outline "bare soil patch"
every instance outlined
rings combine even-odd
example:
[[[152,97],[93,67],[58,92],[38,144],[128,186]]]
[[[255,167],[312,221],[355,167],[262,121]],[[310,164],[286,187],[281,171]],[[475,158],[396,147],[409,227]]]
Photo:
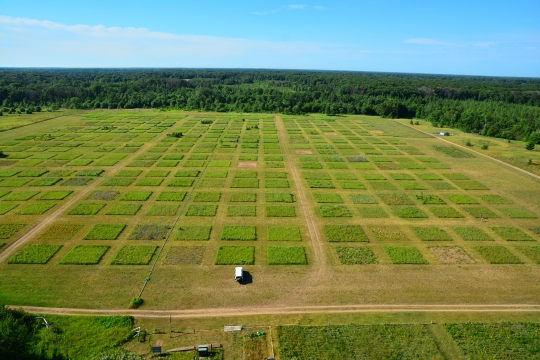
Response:
[[[385,133],[381,130],[371,130],[373,131],[369,131],[370,133],[375,134],[380,134]]]
[[[475,262],[459,247],[429,247],[430,251],[434,254],[441,263],[448,264],[471,264]]]
[[[238,167],[248,167],[253,168],[257,167],[257,162],[238,162]]]
[[[335,132],[326,132],[323,134],[330,136],[336,136],[339,135]]]
[[[296,154],[303,155],[309,155],[313,154],[312,150],[296,150]]]

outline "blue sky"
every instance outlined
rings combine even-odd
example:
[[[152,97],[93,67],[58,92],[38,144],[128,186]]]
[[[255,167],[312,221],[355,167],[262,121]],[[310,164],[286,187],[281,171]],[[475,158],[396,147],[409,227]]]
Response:
[[[176,1],[158,0],[148,1],[56,0],[38,1],[3,1],[0,10],[0,67],[181,67],[262,68],[341,70],[479,75],[540,77],[540,1],[459,1],[392,1],[388,0],[358,1]]]

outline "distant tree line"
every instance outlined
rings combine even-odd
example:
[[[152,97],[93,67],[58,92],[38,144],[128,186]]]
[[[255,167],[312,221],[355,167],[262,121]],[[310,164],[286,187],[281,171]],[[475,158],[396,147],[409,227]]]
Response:
[[[161,108],[226,112],[266,112],[290,114],[322,113],[330,115],[345,114],[377,115],[389,118],[415,118],[428,120],[436,126],[456,127],[466,131],[489,136],[540,143],[540,79],[380,73],[271,70],[173,69],[0,69],[0,113],[29,113],[46,109],[72,108],[83,109],[110,109]]]

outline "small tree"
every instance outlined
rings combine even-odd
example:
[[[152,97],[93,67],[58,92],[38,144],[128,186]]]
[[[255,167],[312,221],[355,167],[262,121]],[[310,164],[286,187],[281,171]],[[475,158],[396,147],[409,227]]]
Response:
[[[530,151],[534,150],[535,146],[535,143],[533,141],[529,141],[531,142],[528,142],[525,148]]]
[[[489,146],[489,145],[485,143],[485,145],[484,143],[481,147],[482,150],[488,150]]]
[[[470,140],[467,140],[466,145],[467,146],[472,147],[473,145]]]

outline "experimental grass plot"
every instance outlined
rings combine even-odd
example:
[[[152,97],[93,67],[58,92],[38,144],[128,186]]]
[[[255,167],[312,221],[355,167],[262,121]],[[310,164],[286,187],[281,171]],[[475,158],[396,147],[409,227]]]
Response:
[[[88,265],[97,264],[105,254],[109,247],[108,245],[77,245],[60,261],[60,264]]]
[[[339,246],[335,248],[336,252],[341,264],[347,265],[370,264],[377,264],[378,260],[373,251],[370,247],[364,246],[349,246],[347,247]]]
[[[116,240],[125,228],[127,226],[124,224],[95,224],[88,233],[84,236],[84,240]]]
[[[31,244],[26,246],[21,250],[14,255],[8,262],[10,264],[46,264],[60,249],[63,245],[53,245],[35,244]]]
[[[252,246],[220,246],[218,250],[215,265],[250,265],[254,264],[255,260],[255,248]]]
[[[523,262],[514,254],[510,252],[506,247],[500,246],[495,245],[493,246],[475,246],[474,249],[478,252],[485,258],[488,263],[493,264],[522,264]]]
[[[202,246],[171,246],[168,251],[163,261],[163,265],[194,265],[201,264],[204,253],[206,248]]]
[[[111,265],[145,265],[149,264],[152,258],[158,247],[149,245],[124,245],[116,254],[112,260]]]
[[[390,259],[394,264],[426,264],[428,263],[417,248],[412,246],[384,246],[383,249]]]
[[[38,237],[39,239],[46,240],[69,240],[73,238],[79,231],[83,226],[82,224],[63,224],[57,223],[49,227],[42,233]]]
[[[267,241],[302,241],[300,230],[298,226],[268,226],[267,231]]]
[[[328,241],[331,242],[367,242],[368,238],[360,225],[324,225],[324,232]]]
[[[269,265],[300,265],[307,264],[307,260],[305,252],[304,247],[300,246],[269,246],[267,249],[267,261]]]
[[[180,225],[177,231],[175,238],[177,240],[191,241],[192,240],[203,240],[205,241],[210,239],[211,229],[212,231],[212,226],[188,226]]]

